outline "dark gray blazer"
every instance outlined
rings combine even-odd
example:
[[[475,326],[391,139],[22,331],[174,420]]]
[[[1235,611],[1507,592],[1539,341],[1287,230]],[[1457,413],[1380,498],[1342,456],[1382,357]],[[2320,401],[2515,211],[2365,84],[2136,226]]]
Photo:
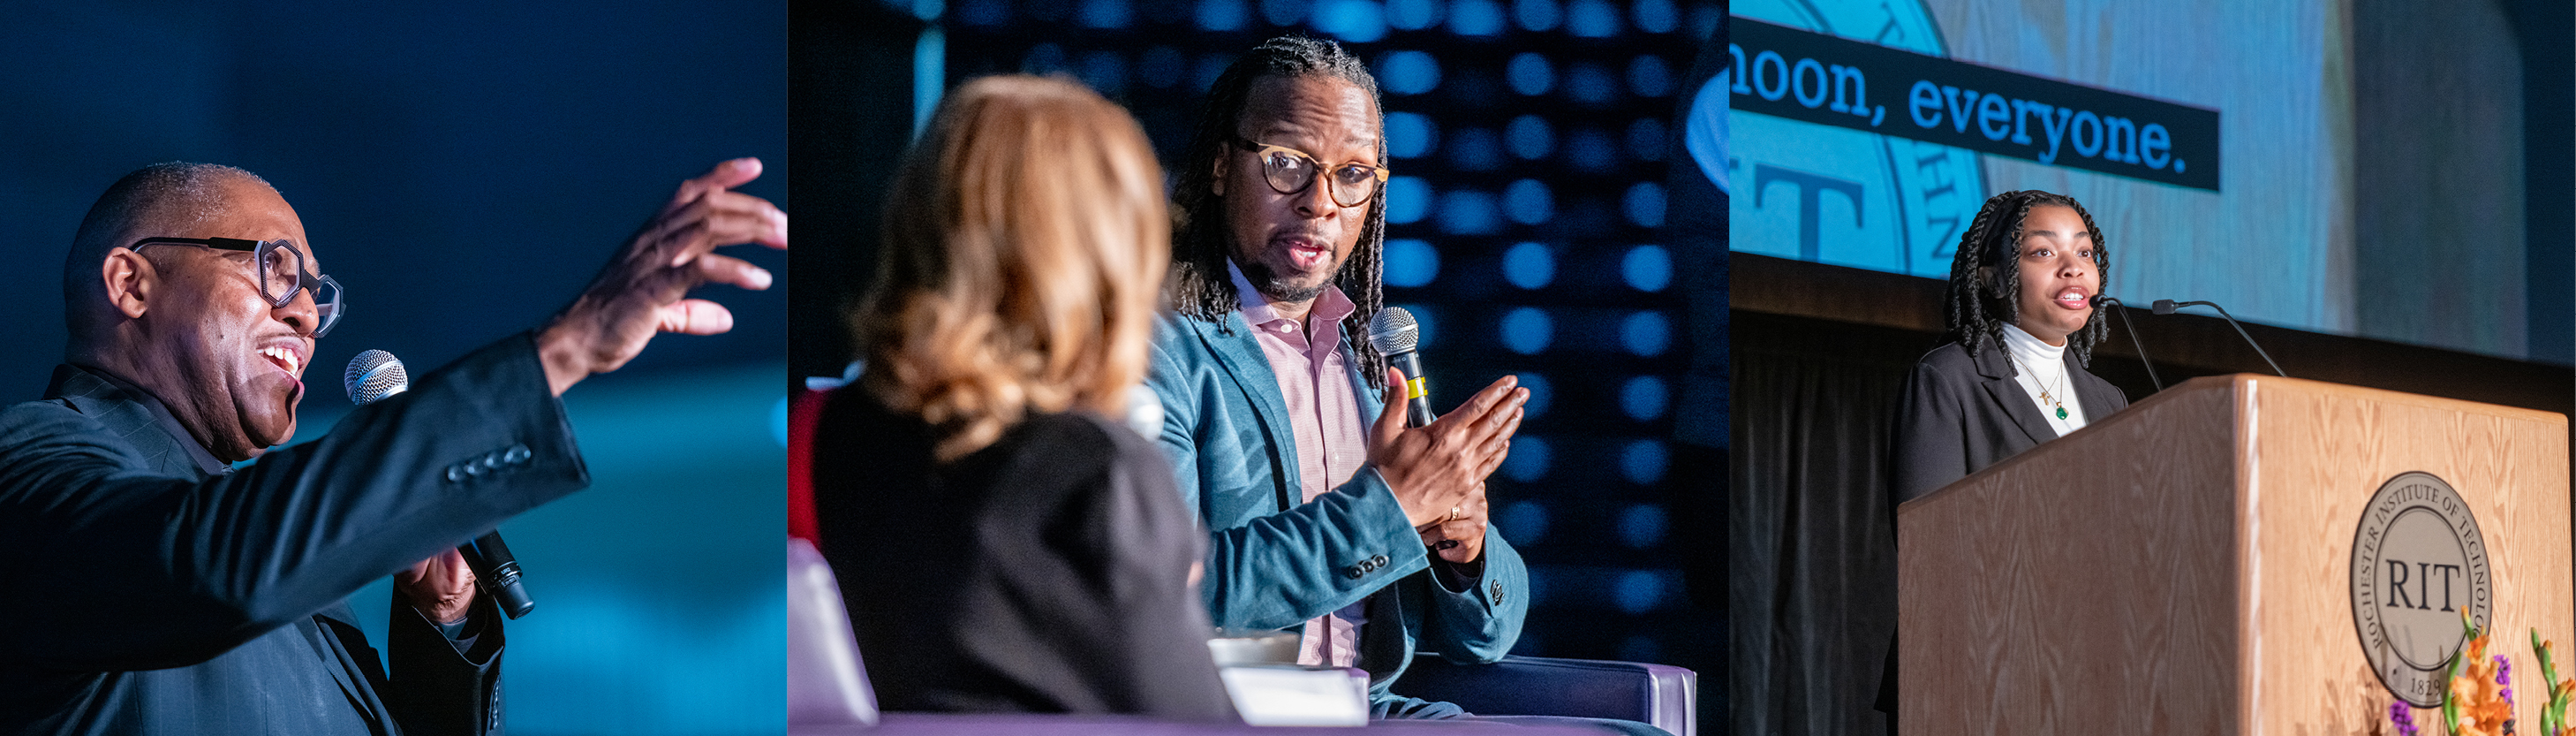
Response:
[[[2058,436],[2018,381],[2003,347],[1989,344],[1972,357],[1958,342],[1936,347],[1917,362],[1902,393],[1893,438],[1893,494],[1897,504],[1917,498]],[[2084,370],[2071,350],[2064,356],[2069,379],[2088,422],[2097,422],[2129,405],[2123,391]]]
[[[407,606],[396,605],[390,632],[391,678],[350,619],[344,599],[358,588],[494,527],[500,521],[585,486],[589,482],[559,401],[551,396],[531,339],[519,335],[425,376],[408,392],[353,411],[320,440],[270,452],[255,464],[231,472],[204,451],[153,397],[88,369],[62,366],[45,398],[0,410],[0,599],[0,730],[10,734],[440,734],[498,732],[498,620],[483,602],[480,632],[456,647]]]

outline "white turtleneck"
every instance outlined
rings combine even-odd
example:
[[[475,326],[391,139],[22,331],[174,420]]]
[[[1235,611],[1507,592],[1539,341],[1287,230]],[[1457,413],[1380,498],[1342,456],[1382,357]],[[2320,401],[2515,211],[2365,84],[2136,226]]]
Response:
[[[2065,359],[2065,345],[2048,345],[2015,325],[2007,323],[2003,327],[2004,342],[2011,362],[2015,364],[2017,380],[2058,435],[2062,436],[2086,425],[2087,419],[2083,408],[2077,398]],[[2040,398],[2043,391],[2063,405],[2068,415],[2061,420],[2057,415],[2058,404]]]

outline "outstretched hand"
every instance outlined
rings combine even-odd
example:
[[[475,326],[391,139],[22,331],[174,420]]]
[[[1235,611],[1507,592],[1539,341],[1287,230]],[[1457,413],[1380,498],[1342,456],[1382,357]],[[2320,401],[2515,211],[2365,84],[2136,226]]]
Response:
[[[1405,428],[1405,385],[1400,373],[1390,369],[1384,409],[1369,436],[1369,462],[1392,489],[1397,500],[1427,544],[1449,539],[1460,544],[1439,549],[1443,559],[1464,564],[1480,557],[1486,518],[1485,479],[1499,466],[1522,419],[1527,390],[1517,387],[1514,375],[1498,379],[1455,410],[1420,428]]]
[[[772,274],[741,259],[714,253],[717,247],[753,242],[783,251],[787,246],[787,215],[765,200],[730,190],[759,177],[763,167],[757,158],[725,160],[705,175],[683,182],[671,202],[644,226],[569,306],[560,312],[538,333],[538,348],[552,392],[557,395],[591,374],[613,371],[635,357],[659,331],[703,335],[724,333],[733,327],[732,313],[713,301],[685,298],[690,289],[710,281],[758,291],[772,284]]]

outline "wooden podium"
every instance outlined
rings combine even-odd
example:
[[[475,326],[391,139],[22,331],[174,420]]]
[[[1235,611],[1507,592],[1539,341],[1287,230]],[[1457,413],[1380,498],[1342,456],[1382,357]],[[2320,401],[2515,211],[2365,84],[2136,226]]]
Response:
[[[2557,414],[2317,382],[2242,374],[2186,381],[2105,419],[1899,507],[1901,728],[1905,734],[2363,734],[2388,731],[2391,696],[2364,650],[2353,593],[2355,544],[2377,490],[2410,470],[2432,474],[2456,490],[2483,538],[2493,637],[2487,654],[2510,655],[2519,732],[2537,733],[2541,677],[2528,640],[2531,628],[2555,642],[2561,677],[2576,676],[2576,584],[2572,586],[2567,423]],[[2394,615],[2437,615],[2431,590],[2405,590],[2437,578],[2392,571],[2399,597],[2383,602]],[[2438,715],[2422,714],[2426,735],[2439,734]]]

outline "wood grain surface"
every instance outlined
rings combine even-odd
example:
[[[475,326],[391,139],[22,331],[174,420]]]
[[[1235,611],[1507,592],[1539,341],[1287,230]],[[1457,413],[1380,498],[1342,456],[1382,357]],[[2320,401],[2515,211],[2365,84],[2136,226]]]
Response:
[[[2346,578],[2360,510],[2384,481],[2418,469],[2442,477],[2472,504],[2494,571],[2496,652],[2515,657],[2518,688],[2538,683],[2525,633],[2532,627],[2561,642],[2576,636],[2576,585],[2571,585],[2566,423],[2561,415],[2324,383],[2240,374],[2189,381],[2102,421],[1899,508],[1902,723],[1907,734],[2030,733],[2358,734],[2383,721],[2390,698],[2369,672],[2353,621]],[[2537,723],[2527,697],[2522,722]]]

